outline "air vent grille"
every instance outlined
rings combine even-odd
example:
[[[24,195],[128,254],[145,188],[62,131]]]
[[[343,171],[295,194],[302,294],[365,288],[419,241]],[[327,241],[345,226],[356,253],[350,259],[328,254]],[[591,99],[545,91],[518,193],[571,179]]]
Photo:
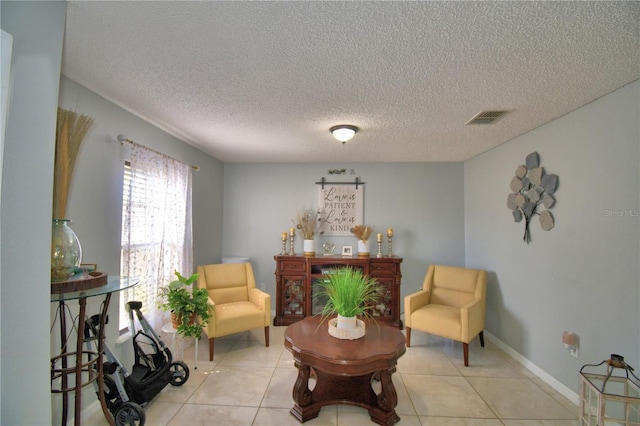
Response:
[[[493,110],[491,111],[483,111],[479,113],[466,123],[466,125],[487,124],[491,124],[495,122],[495,121],[503,116],[509,112],[505,110]]]

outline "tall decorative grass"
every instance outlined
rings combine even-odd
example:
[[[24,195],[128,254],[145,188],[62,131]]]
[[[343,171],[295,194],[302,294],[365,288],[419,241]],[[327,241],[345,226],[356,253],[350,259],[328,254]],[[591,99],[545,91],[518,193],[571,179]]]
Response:
[[[93,118],[68,110],[58,107],[57,114],[56,144],[54,170],[53,201],[53,218],[58,219],[62,219],[66,218],[66,212],[69,190],[75,167],[77,157],[84,138],[94,122]]]
[[[382,289],[375,279],[366,275],[359,269],[351,267],[338,268],[325,275],[315,284],[316,288],[313,296],[323,301],[326,297],[326,302],[321,313],[323,320],[327,317],[335,313],[345,317],[362,316],[372,318],[370,311],[382,300]]]

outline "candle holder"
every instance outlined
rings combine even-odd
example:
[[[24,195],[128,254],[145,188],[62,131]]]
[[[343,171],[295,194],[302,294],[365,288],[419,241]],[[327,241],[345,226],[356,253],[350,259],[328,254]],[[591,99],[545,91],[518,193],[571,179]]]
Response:
[[[389,236],[388,237],[388,255],[389,257],[393,257],[394,256],[392,252],[392,242],[393,236],[391,235]]]
[[[382,256],[382,242],[383,241],[379,240],[377,242],[378,247],[378,251],[376,256],[377,258],[381,258]]]
[[[295,234],[291,234],[290,237],[290,250],[289,255],[294,256],[295,254],[294,250],[294,246]]]
[[[281,255],[285,255],[287,254],[286,247],[287,240],[288,239],[284,238],[282,240],[282,248]]]

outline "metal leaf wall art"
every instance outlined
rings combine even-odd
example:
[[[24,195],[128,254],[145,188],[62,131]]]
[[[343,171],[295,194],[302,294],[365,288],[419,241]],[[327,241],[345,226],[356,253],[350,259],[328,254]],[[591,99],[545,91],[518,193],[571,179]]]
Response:
[[[545,174],[544,168],[540,166],[538,152],[533,152],[526,157],[526,164],[518,166],[510,183],[511,192],[507,198],[507,207],[512,210],[514,221],[518,223],[525,219],[525,227],[523,239],[527,244],[531,242],[530,221],[537,214],[541,228],[546,231],[551,230],[554,226],[554,218],[549,210],[555,203],[554,194],[558,186],[558,176],[554,174]]]

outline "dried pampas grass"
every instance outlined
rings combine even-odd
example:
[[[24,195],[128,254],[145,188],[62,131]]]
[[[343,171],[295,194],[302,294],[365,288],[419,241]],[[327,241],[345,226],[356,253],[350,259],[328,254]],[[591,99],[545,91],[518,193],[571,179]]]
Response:
[[[84,138],[94,122],[93,118],[68,110],[58,107],[57,116],[56,143],[54,171],[53,204],[53,218],[60,219],[65,219],[69,188],[74,170],[77,157]]]
[[[369,226],[363,225],[356,225],[356,226],[350,229],[350,232],[357,237],[360,241],[367,242],[372,232],[373,228]]]
[[[315,235],[319,232],[319,230],[326,221],[320,211],[311,209],[303,209],[302,211],[298,211],[296,219],[292,221],[303,237],[305,239],[309,240],[314,239]]]

